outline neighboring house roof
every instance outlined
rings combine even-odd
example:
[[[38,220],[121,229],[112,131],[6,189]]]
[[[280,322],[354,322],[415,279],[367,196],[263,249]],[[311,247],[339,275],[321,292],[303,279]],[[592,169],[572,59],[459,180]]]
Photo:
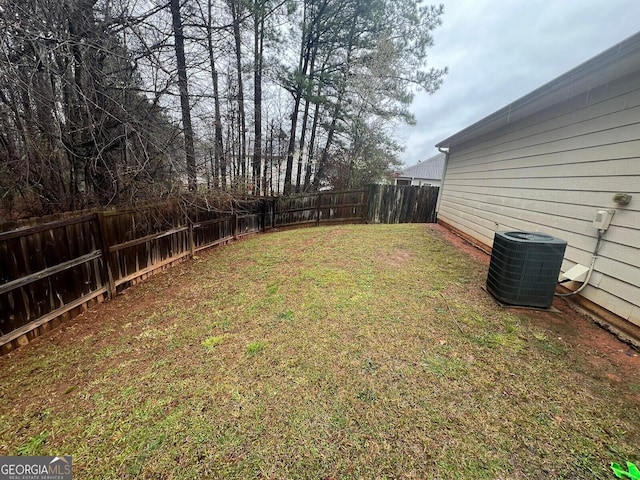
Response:
[[[412,178],[429,179],[440,180],[442,177],[445,159],[445,154],[440,153],[432,157],[415,165],[408,167],[401,172],[397,178]]]
[[[471,140],[558,103],[568,100],[613,80],[636,71],[640,61],[640,32],[639,32],[548,83],[470,126],[436,144],[436,147],[451,147]]]

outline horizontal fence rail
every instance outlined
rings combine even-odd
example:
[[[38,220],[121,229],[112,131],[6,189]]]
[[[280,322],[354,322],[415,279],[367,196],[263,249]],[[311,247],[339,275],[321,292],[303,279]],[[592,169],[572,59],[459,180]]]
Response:
[[[0,336],[0,344],[11,344],[15,340],[19,340],[18,345],[25,343],[30,339],[23,337],[37,329],[44,331],[50,327],[49,322],[96,299],[100,300],[109,292],[105,282],[105,263],[96,216],[92,214],[14,230],[9,232],[0,233]]]
[[[79,214],[34,225],[23,226],[0,234],[0,353],[4,354],[26,343],[62,322],[80,314],[93,304],[114,296],[122,290],[156,272],[194,256],[196,252],[253,234],[279,228],[344,223],[386,223],[435,221],[435,203],[438,188],[390,187],[376,185],[366,189],[337,192],[333,191],[274,198],[258,198],[240,202],[230,211],[212,209],[207,205],[159,205],[138,209],[110,210]]]

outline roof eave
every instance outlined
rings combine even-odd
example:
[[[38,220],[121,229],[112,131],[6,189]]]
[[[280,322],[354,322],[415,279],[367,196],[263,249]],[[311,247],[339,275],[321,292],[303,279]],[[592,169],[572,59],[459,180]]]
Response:
[[[439,142],[435,146],[439,148],[446,148],[454,146],[495,130],[509,123],[520,119],[558,103],[569,99],[614,79],[640,69],[640,32],[639,32],[526,95],[453,135]]]

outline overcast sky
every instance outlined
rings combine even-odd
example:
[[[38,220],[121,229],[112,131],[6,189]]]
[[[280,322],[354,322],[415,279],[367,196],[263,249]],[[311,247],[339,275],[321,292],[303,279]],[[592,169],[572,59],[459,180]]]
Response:
[[[409,166],[438,153],[433,145],[479,120],[575,67],[640,30],[640,0],[443,0],[445,7],[442,26],[434,32],[435,43],[430,52],[430,65],[450,68],[442,86],[434,95],[417,94],[412,107],[418,125],[402,129],[401,140],[407,148],[400,158]]]

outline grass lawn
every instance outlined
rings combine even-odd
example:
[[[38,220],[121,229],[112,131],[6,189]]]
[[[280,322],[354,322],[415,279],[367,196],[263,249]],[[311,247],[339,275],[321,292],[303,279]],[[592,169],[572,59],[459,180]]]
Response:
[[[487,265],[450,245],[435,228],[423,225],[358,225],[294,230],[259,236],[209,252],[157,276],[77,318],[42,339],[0,359],[0,455],[73,455],[74,479],[207,479],[211,478],[344,479],[414,478],[419,479],[613,479],[608,462],[632,461],[640,465],[640,371],[636,367],[618,371],[604,354],[578,345],[558,332],[569,313],[555,314],[500,308],[482,291]],[[638,360],[625,344],[619,343],[630,362]]]

